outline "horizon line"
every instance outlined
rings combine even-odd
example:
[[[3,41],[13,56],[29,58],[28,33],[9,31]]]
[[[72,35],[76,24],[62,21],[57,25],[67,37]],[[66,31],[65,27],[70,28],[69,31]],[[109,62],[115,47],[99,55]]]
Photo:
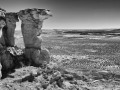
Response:
[[[107,30],[116,29],[120,29],[120,28],[92,28],[94,29],[90,28],[91,29],[87,28],[85,28],[81,29],[83,28],[78,29],[74,28],[76,29],[66,28],[68,29],[60,28],[56,29],[58,28],[50,29],[52,28],[48,29],[50,28],[44,28],[41,30],[61,30],[59,29],[66,30]],[[17,30],[22,30],[20,29],[14,29]]]

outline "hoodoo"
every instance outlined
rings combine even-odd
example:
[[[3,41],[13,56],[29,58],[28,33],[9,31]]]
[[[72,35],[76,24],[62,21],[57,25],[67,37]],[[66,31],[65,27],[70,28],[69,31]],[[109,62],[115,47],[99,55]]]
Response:
[[[3,28],[6,24],[5,13],[6,11],[1,8],[0,9],[0,54],[3,50],[3,48],[4,40],[2,39],[3,35],[2,28],[3,30]],[[2,76],[2,69],[3,67],[1,63],[1,59],[0,60],[0,79]],[[0,57],[1,58],[1,55]]]
[[[45,60],[48,64],[50,60],[50,55],[48,50],[44,49],[45,50],[41,49],[42,38],[41,40],[38,36],[39,35],[40,37],[42,25],[44,20],[47,19],[53,15],[50,12],[50,10],[42,9],[32,8],[34,9],[30,9],[20,10],[18,13],[18,15],[20,19],[22,22],[21,26],[23,38],[25,46],[25,55],[29,60],[30,64],[36,66],[40,66]]]
[[[9,72],[15,69],[15,67],[18,67],[19,61],[18,59],[17,61],[17,57],[19,57],[19,55],[14,55],[14,53],[15,53],[17,49],[15,48],[14,47],[14,34],[16,26],[16,21],[17,23],[18,19],[17,13],[10,13],[12,12],[8,13],[4,12],[1,10],[0,11],[0,30],[1,28],[0,33],[0,37],[1,35],[0,40],[0,62],[1,66],[0,64],[1,73],[0,78],[3,74],[4,78],[7,74]]]
[[[5,10],[1,8],[0,9],[0,43],[1,45],[5,45],[5,41],[3,35],[3,31],[4,33],[3,29],[6,25],[6,20],[5,16],[6,10]]]
[[[3,31],[5,31],[4,34],[5,32],[6,43],[7,48],[9,46],[10,47],[14,47],[15,43],[14,36],[16,26],[16,22],[18,22],[19,21],[17,13],[11,12],[9,12],[5,14],[6,21],[6,25],[7,24],[5,29],[8,29]],[[4,29],[4,28],[3,27],[3,29]]]

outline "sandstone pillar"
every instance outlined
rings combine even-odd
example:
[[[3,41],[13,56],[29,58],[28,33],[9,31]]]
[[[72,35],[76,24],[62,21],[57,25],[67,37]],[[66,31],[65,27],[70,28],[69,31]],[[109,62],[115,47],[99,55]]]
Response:
[[[39,9],[33,8],[35,9],[28,9],[22,10],[18,12],[19,18],[20,18],[22,22],[21,26],[23,37],[24,42],[25,46],[25,53],[26,57],[30,60],[31,64],[35,65],[36,66],[40,66],[38,65],[42,64],[45,60],[48,64],[50,59],[49,51],[45,49],[43,50],[41,50],[41,45],[42,39],[38,38],[38,34],[39,35],[41,34],[41,30],[42,26],[44,20],[52,16],[49,10],[43,9]]]
[[[14,47],[15,43],[14,36],[16,26],[16,22],[18,22],[19,21],[17,13],[11,12],[9,12],[5,14],[6,21],[6,25],[7,24],[5,28],[2,29],[6,29],[8,30],[4,30],[4,37],[6,38],[5,41],[7,47],[10,46],[10,47]]]
[[[5,43],[3,36],[3,29],[5,25],[6,27],[6,22],[5,15],[6,11],[4,9],[0,8],[0,47],[6,44]]]

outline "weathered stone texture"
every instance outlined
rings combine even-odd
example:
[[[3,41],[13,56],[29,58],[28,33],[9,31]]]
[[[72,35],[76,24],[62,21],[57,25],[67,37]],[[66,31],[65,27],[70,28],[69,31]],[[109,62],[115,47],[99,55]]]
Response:
[[[32,48],[30,49],[26,49],[25,52],[25,56],[29,59],[30,65],[37,66],[39,66],[43,64],[44,62],[49,63],[50,59],[50,52],[46,49],[42,49],[40,50]]]
[[[7,28],[7,31],[4,33],[7,33],[6,38],[7,38],[7,42],[6,40],[7,44],[6,42],[7,46],[14,46],[15,44],[14,35],[16,26],[16,22],[18,22],[19,21],[17,13],[9,12],[11,13],[7,13],[5,14],[6,22],[7,26],[6,24]]]
[[[22,33],[25,46],[25,48],[34,48],[41,49],[41,44],[42,40],[40,40],[37,36],[38,29],[36,27],[35,23],[29,24],[23,24],[23,22],[21,26],[22,30]]]
[[[19,21],[17,13],[13,13],[12,12],[8,13],[5,13],[5,17],[0,17],[1,22],[0,20],[0,26],[2,26],[2,35],[0,40],[2,44],[3,45],[8,47],[9,46],[14,46],[15,44],[14,35],[16,26],[16,22],[18,22]]]
[[[0,17],[0,44],[5,46],[5,42],[3,34],[4,31],[3,30],[4,26],[6,26],[6,21],[5,17],[1,16]]]
[[[50,60],[50,55],[48,50],[42,50],[41,47],[42,39],[37,37],[42,33],[41,27],[42,29],[43,22],[46,18],[47,19],[52,16],[49,10],[43,9],[38,9],[34,8],[32,9],[28,9],[22,10],[18,12],[18,15],[22,22],[21,26],[23,38],[25,46],[25,56],[30,60],[28,61],[36,66],[39,66],[41,64],[45,61],[48,63]]]
[[[25,47],[28,48],[37,48],[41,49],[41,42],[42,42],[37,36],[41,34],[42,31],[41,30],[43,22],[43,20],[44,20],[50,17],[51,15],[49,12],[48,14],[49,10],[43,9],[37,9],[33,8],[35,9],[28,9],[22,10],[19,12],[18,13],[19,17],[22,21],[22,23],[21,27],[24,40]]]

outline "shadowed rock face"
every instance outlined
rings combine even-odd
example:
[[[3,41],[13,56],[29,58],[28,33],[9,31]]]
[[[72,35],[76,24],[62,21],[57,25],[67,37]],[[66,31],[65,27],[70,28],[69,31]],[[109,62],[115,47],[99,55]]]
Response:
[[[3,37],[3,27],[6,26],[6,20],[5,16],[6,10],[5,10],[1,8],[0,9],[0,48],[3,48],[1,46],[5,45],[5,41]]]
[[[25,54],[27,58],[29,61],[29,65],[36,66],[40,66],[44,63],[49,63],[50,59],[50,54],[48,50],[46,49],[36,50],[38,49],[30,48],[32,49],[27,49],[25,50]]]
[[[5,14],[6,22],[7,25],[3,28],[4,32],[4,35],[6,46],[14,46],[15,44],[14,35],[16,26],[16,22],[18,22],[19,21],[17,13],[14,13],[10,12]]]
[[[28,59],[29,59],[32,64],[34,63],[34,65],[39,66],[41,62],[42,64],[44,61],[49,62],[50,58],[49,51],[47,50],[41,50],[41,45],[42,39],[38,38],[38,35],[40,35],[42,31],[41,32],[42,25],[44,20],[47,19],[53,15],[50,12],[50,10],[42,9],[38,9],[34,8],[32,9],[28,9],[22,10],[18,12],[18,15],[22,22],[21,27],[24,41],[25,47],[25,54]]]
[[[6,21],[5,17],[1,16],[0,17],[0,45],[1,43],[0,49],[2,45],[3,46],[5,46],[5,42],[3,32],[4,32],[3,29],[6,25]]]
[[[6,24],[6,20],[5,17],[0,16],[0,26],[1,30]]]
[[[0,42],[1,42],[0,46],[1,44],[0,49],[0,62],[2,66],[2,67],[1,71],[3,76],[5,76],[5,74],[6,74],[10,71],[14,69],[16,64],[15,65],[14,59],[16,58],[12,56],[9,51],[6,50],[6,47],[10,46],[14,46],[14,33],[16,25],[16,23],[18,20],[19,22],[18,17],[16,13],[5,13],[5,17],[1,16],[0,19],[0,25],[1,31],[0,29],[1,35]]]

